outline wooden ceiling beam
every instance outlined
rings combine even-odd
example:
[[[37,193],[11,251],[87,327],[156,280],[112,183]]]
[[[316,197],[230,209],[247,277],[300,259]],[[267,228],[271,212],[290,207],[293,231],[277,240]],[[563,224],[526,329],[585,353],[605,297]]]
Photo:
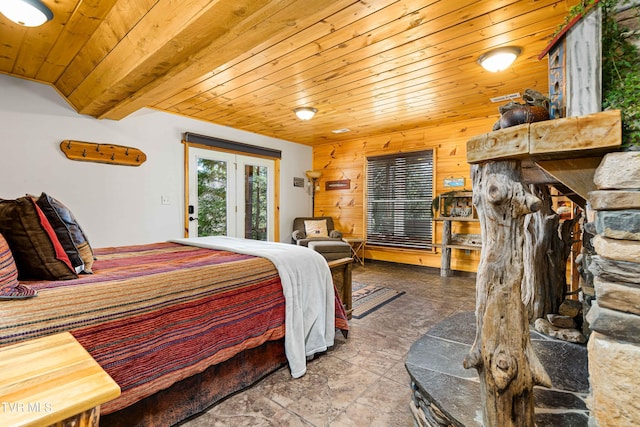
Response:
[[[137,0],[128,2],[120,0],[116,0],[116,2],[99,24],[91,36],[86,40],[82,47],[54,83],[57,89],[69,99],[70,95],[107,56],[127,34],[129,30],[141,20],[157,0]]]
[[[358,0],[329,0],[309,2],[304,0],[272,0],[239,21],[232,16],[226,17],[230,27],[228,31],[213,39],[207,46],[191,55],[161,75],[157,76],[145,86],[139,88],[132,94],[105,109],[98,114],[100,118],[120,119],[145,106],[153,104],[153,100],[164,97],[175,92],[175,87],[185,81],[189,81],[200,77],[223,64],[263,43],[267,39],[275,37],[282,31],[295,24],[296,21],[317,13],[326,13],[326,8],[332,6],[344,7]],[[247,0],[248,4],[255,8],[256,0]],[[239,0],[228,0],[235,4]]]
[[[247,16],[252,16],[270,2],[266,0],[191,0],[183,3],[177,8],[172,0],[159,0],[147,12],[115,46],[91,72],[68,96],[70,101],[79,108],[79,113],[100,116],[114,105],[129,97],[143,86],[151,83],[181,63],[186,58],[202,49],[212,39],[216,40],[233,29],[235,25],[245,20]]]
[[[53,83],[60,77],[68,65],[78,53],[104,20],[118,0],[83,0],[75,7],[70,15],[65,21],[62,29],[48,53],[46,60],[42,62],[35,76],[37,80]]]

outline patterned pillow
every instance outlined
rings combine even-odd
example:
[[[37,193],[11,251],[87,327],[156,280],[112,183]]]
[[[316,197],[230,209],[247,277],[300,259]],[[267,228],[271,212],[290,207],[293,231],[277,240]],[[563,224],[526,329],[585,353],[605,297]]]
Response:
[[[72,264],[76,272],[92,273],[91,269],[94,259],[93,251],[83,231],[78,222],[72,213],[64,204],[43,192],[36,201],[37,205],[40,207],[51,224],[57,236]]]
[[[327,224],[326,220],[305,220],[304,222],[306,235],[310,238],[317,237],[328,237],[328,233]]]
[[[0,299],[20,299],[32,297],[37,295],[38,292],[25,285],[21,285],[17,279],[18,275],[18,271],[8,244],[5,238],[0,233]]]
[[[72,266],[70,261],[51,226],[44,215],[31,197],[22,197],[14,200],[0,200],[0,233],[3,234],[11,249],[12,254],[18,269],[18,279],[23,280],[65,280],[78,278]]]

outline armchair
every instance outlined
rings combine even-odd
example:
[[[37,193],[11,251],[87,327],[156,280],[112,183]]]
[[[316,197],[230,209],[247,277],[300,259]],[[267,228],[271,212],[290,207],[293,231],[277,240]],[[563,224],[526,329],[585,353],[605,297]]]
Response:
[[[299,217],[294,219],[292,235],[292,243],[303,246],[308,246],[309,242],[316,241],[341,241],[342,237],[343,237],[341,232],[334,229],[334,223],[332,217]]]

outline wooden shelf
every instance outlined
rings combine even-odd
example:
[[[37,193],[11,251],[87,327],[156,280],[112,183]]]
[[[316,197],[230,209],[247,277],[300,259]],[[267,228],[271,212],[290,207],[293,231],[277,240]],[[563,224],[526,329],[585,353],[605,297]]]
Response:
[[[433,219],[436,221],[451,221],[470,222],[479,222],[479,218],[465,217],[438,217]]]
[[[471,250],[480,250],[482,249],[482,245],[468,245],[448,244],[444,245],[440,244],[435,244],[434,246],[446,249],[450,249]]]
[[[604,154],[619,149],[622,139],[621,115],[619,110],[611,110],[588,115],[550,120],[515,126],[475,136],[467,141],[467,162],[472,164],[498,160],[518,159],[533,162],[545,172],[544,178],[561,183],[585,200],[589,192],[595,190],[593,179],[594,173]]]
[[[433,245],[442,249],[441,262],[441,268],[440,273],[442,277],[447,277],[451,275],[451,249],[478,251],[482,249],[481,236],[477,234],[470,234],[466,233],[460,234],[452,233],[452,222],[479,222],[479,218],[469,217],[440,217],[434,219],[442,222],[442,243]]]

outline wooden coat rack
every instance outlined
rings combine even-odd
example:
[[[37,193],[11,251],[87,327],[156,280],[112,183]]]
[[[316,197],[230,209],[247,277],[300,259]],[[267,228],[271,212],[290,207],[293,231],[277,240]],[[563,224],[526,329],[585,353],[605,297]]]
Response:
[[[93,162],[122,165],[131,166],[138,166],[146,161],[146,154],[137,148],[108,144],[103,144],[70,140],[63,140],[59,146],[68,159],[72,160]]]

